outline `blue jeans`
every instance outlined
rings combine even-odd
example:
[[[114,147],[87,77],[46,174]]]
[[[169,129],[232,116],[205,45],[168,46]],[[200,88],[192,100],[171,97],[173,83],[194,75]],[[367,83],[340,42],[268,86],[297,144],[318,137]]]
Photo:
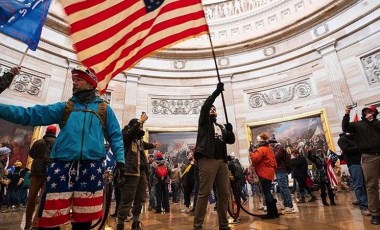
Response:
[[[267,206],[271,205],[274,201],[274,198],[271,192],[272,181],[266,179],[260,178],[260,182],[262,187],[262,191],[265,198],[265,201]]]
[[[172,201],[174,202],[178,202],[179,199],[176,197],[178,196],[179,184],[177,181],[176,183],[172,183],[171,185],[172,191]]]
[[[289,188],[288,177],[288,176],[287,172],[276,172],[276,180],[280,189],[281,194],[283,199],[284,205],[286,207],[292,208],[293,207],[292,200]]]
[[[157,204],[156,195],[156,186],[154,185],[152,186],[151,186],[150,190],[149,205],[152,209],[156,209]]]
[[[162,211],[161,206],[166,212],[170,210],[169,201],[168,183],[163,182],[165,181],[161,181],[156,184],[156,197],[157,203],[156,210],[157,212],[161,212]]]
[[[368,204],[368,200],[365,186],[364,181],[363,173],[361,165],[355,164],[356,165],[351,165],[349,168],[349,172],[351,176],[353,184],[353,186],[358,203],[359,201],[359,206],[361,209],[366,208],[367,208]]]
[[[243,183],[241,183],[241,191],[242,195],[241,193],[242,197],[241,197],[244,201],[248,200],[248,196],[249,197],[246,183],[245,178]]]

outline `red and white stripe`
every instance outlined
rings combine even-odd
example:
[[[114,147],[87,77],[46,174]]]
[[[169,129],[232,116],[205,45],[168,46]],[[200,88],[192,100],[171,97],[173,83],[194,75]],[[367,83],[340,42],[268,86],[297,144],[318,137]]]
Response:
[[[67,20],[71,26],[71,37],[79,59],[83,65],[93,68],[97,74],[99,82],[98,89],[104,90],[111,79],[125,69],[131,68],[141,59],[151,54],[155,51],[176,43],[188,37],[195,36],[208,31],[208,27],[205,19],[201,0],[165,0],[159,8],[147,14],[143,0],[62,0],[61,2],[68,16]]]
[[[80,192],[76,191],[73,197],[73,192],[53,193],[49,193],[47,194],[42,215],[39,221],[39,227],[47,227],[58,226],[62,225],[66,223],[71,219],[75,222],[85,222],[94,220],[98,219],[102,216],[103,200],[103,190],[94,193],[90,192]],[[70,216],[70,210],[72,207],[72,216]]]
[[[333,160],[329,159],[327,161],[327,175],[330,181],[330,184],[331,188],[336,188],[338,184],[338,181],[333,169],[332,161]]]

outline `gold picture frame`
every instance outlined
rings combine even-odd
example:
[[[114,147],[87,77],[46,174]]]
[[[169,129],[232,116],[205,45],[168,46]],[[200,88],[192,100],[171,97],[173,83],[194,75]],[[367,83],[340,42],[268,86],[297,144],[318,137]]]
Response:
[[[197,127],[179,127],[173,128],[151,127],[144,128],[145,132],[144,141],[152,143],[156,141],[161,141],[161,147],[157,149],[147,151],[146,154],[154,154],[157,150],[163,153],[164,155],[169,161],[172,164],[178,163],[180,166],[186,162],[187,162],[187,155],[190,149],[191,148],[195,147],[196,140],[198,131]]]
[[[259,132],[266,131],[269,135],[276,134],[276,139],[284,145],[290,144],[292,147],[298,141],[294,142],[295,139],[300,139],[304,141],[305,139],[314,137],[316,139],[325,139],[325,144],[328,149],[335,151],[335,149],[325,109],[322,109],[314,111],[308,112],[291,116],[261,121],[246,123],[246,129],[247,143],[248,149],[252,142],[255,142],[256,136],[259,135]],[[292,142],[290,143],[283,143],[287,140]],[[307,127],[304,125],[309,122]],[[294,127],[298,125],[300,127]]]

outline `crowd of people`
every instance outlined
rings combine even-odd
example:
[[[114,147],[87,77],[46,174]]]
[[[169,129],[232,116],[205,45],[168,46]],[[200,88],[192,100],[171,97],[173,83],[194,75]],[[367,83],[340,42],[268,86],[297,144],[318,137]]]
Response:
[[[198,122],[198,130],[195,148],[189,148],[187,165],[170,164],[159,150],[147,157],[145,150],[160,148],[161,142],[149,143],[145,141],[143,125],[149,118],[144,112],[140,117],[131,119],[125,127],[121,129],[112,108],[96,95],[97,79],[93,70],[81,66],[72,70],[73,96],[66,102],[60,102],[48,105],[38,105],[26,108],[20,106],[0,104],[0,118],[17,124],[33,126],[48,126],[43,138],[34,142],[28,154],[33,160],[30,171],[17,160],[11,168],[6,164],[11,151],[5,142],[0,145],[0,175],[2,191],[6,188],[5,202],[7,206],[4,212],[26,207],[25,229],[57,229],[71,221],[72,229],[90,229],[93,221],[103,218],[103,197],[110,194],[104,194],[104,161],[110,149],[114,158],[113,177],[113,187],[117,205],[112,216],[117,218],[116,230],[123,230],[126,221],[132,220],[132,230],[139,230],[144,228],[140,218],[143,206],[148,200],[150,212],[159,213],[169,213],[171,203],[179,203],[183,195],[184,208],[183,212],[194,216],[192,229],[203,229],[207,208],[211,195],[217,200],[214,209],[217,213],[219,229],[230,230],[227,211],[230,195],[230,180],[237,186],[241,205],[245,205],[249,199],[247,185],[251,185],[252,195],[259,194],[263,196],[263,208],[265,212],[261,219],[274,219],[283,214],[295,213],[295,202],[301,205],[306,202],[306,197],[310,197],[309,202],[316,202],[316,190],[319,190],[323,206],[336,205],[336,186],[339,182],[331,169],[339,166],[336,157],[323,145],[324,137],[318,134],[309,139],[300,139],[296,145],[287,143],[283,145],[277,141],[274,135],[263,132],[256,137],[256,145],[252,145],[249,150],[250,165],[245,169],[233,152],[227,154],[227,145],[235,143],[235,136],[232,125],[228,123],[223,125],[217,122],[217,110],[213,104],[215,100],[224,90],[224,83],[218,83],[216,90],[207,98],[202,106]],[[380,155],[380,123],[376,118],[378,111],[373,107],[365,107],[362,112],[362,121],[349,123],[350,108],[348,106],[342,122],[343,131],[338,142],[348,166],[357,201],[363,215],[371,215],[371,223],[377,225],[380,217],[378,184]],[[293,199],[289,184],[289,174],[294,179],[293,188],[300,194],[298,199]],[[20,68],[13,68],[6,77],[17,75]],[[280,203],[277,194],[273,194],[274,186],[279,189]],[[5,81],[0,86],[9,86],[9,81]],[[60,131],[57,136],[57,127],[51,124],[58,124]],[[313,165],[313,170],[309,171],[309,164]]]

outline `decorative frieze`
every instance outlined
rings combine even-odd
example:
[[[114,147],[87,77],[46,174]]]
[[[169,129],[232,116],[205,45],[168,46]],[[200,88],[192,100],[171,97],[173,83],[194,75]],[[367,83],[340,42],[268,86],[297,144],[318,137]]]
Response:
[[[40,97],[42,96],[42,92],[44,87],[45,79],[45,78],[29,74],[26,73],[21,71],[20,75],[15,76],[9,88],[14,91]],[[10,71],[10,68],[5,66],[0,66],[0,76],[4,74],[6,72]]]
[[[211,20],[228,17],[251,11],[266,5],[273,4],[273,2],[277,2],[280,0],[229,0],[231,1],[226,1],[214,4],[208,5],[204,7],[205,15],[209,20]]]
[[[265,105],[273,105],[287,102],[292,100],[296,100],[300,98],[304,98],[313,94],[311,88],[309,80],[291,84],[282,86],[277,88],[254,92],[249,95],[249,103],[252,108],[257,108],[261,107]]]
[[[152,98],[151,101],[152,114],[173,115],[192,115],[199,114],[202,106],[206,98],[179,99],[174,99],[156,98]]]
[[[377,86],[380,84],[380,50],[378,50],[378,51],[369,55],[364,56],[360,58],[361,63],[366,77],[366,79],[370,87]]]

